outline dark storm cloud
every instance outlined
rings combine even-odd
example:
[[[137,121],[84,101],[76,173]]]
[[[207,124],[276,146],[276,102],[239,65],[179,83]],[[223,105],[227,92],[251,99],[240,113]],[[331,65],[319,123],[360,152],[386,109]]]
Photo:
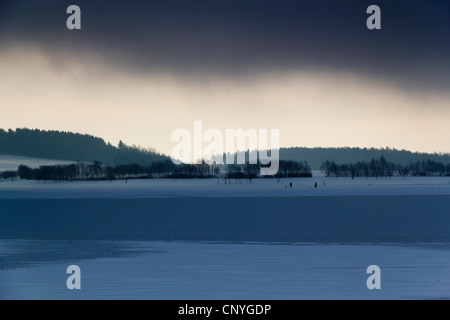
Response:
[[[30,43],[39,46],[52,54],[93,52],[103,56],[106,61],[124,67],[144,72],[160,71],[186,74],[199,73],[227,75],[242,75],[262,72],[308,70],[333,71],[346,71],[389,81],[405,87],[444,90],[450,89],[450,2],[446,0],[399,1],[333,0],[162,0],[158,1],[76,0],[67,1],[63,0],[5,0],[0,2],[0,49],[23,43]],[[66,8],[72,4],[80,5],[82,12],[82,31],[67,31],[66,26]],[[366,27],[366,8],[373,3],[382,8],[382,31],[369,31]]]

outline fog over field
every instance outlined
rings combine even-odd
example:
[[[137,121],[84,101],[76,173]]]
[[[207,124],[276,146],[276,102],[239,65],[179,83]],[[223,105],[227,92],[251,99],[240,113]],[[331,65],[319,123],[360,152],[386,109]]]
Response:
[[[70,161],[65,161],[45,159],[33,158],[21,156],[5,155],[0,155],[0,172],[5,171],[16,171],[21,164],[25,165],[31,168],[37,168],[41,166],[50,165],[65,165],[75,163]]]

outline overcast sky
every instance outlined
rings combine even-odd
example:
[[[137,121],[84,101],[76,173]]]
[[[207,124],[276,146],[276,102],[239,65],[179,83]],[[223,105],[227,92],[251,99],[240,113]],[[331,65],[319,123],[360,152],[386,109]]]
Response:
[[[91,0],[87,1],[41,0],[0,0],[0,128],[22,127],[63,130],[94,134],[116,144],[120,139],[169,153],[173,145],[170,139],[171,132],[178,128],[193,129],[193,120],[203,120],[205,128],[255,128],[280,129],[281,146],[325,146],[398,147],[415,151],[450,152],[450,2],[446,0],[396,1],[334,0],[176,0],[146,1]],[[66,8],[73,3],[79,5],[82,12],[82,30],[70,31],[66,28]],[[382,13],[382,30],[368,30],[366,8],[372,4],[380,5]]]

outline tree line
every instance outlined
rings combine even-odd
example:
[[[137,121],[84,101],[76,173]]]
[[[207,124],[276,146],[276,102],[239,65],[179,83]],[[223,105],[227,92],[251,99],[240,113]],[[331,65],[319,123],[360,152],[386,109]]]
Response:
[[[7,171],[0,173],[1,178],[7,180],[14,180],[18,178],[27,180],[46,181],[82,181],[144,179],[200,179],[215,178],[225,183],[240,182],[244,179],[251,181],[260,177],[261,164],[225,165],[208,164],[203,161],[201,164],[183,164],[177,165],[169,160],[151,163],[148,167],[135,164],[109,166],[97,161],[90,163],[79,162],[74,164],[64,165],[42,166],[38,168],[31,168],[24,165],[19,166],[17,171]],[[407,165],[396,164],[388,161],[383,156],[378,159],[373,159],[369,162],[359,162],[347,164],[338,164],[334,161],[324,161],[320,168],[327,177],[352,177],[379,178],[383,177],[434,176],[450,176],[450,164],[445,165],[439,162],[428,160],[414,162]],[[308,163],[304,161],[290,161],[280,160],[278,173],[272,177],[279,181],[284,178],[312,177],[311,169]]]
[[[227,165],[208,164],[203,161],[201,164],[182,164],[176,165],[171,161],[167,160],[163,161],[155,162],[148,166],[143,166],[136,164],[109,166],[97,161],[93,163],[87,163],[79,162],[75,164],[64,165],[42,166],[38,168],[31,168],[24,165],[20,165],[17,172],[11,171],[3,173],[3,179],[13,179],[18,178],[27,180],[48,181],[74,181],[81,180],[85,181],[106,180],[153,179],[198,179],[215,178],[225,183],[240,182],[244,179],[252,180],[261,177],[261,164]],[[311,169],[306,162],[284,161],[279,162],[280,171],[274,177],[279,180],[283,178],[306,177],[312,177]]]
[[[322,164],[321,169],[327,177],[349,177],[353,178],[358,177],[376,177],[374,178],[399,176],[403,177],[412,176],[450,176],[450,164],[445,165],[445,164],[435,161],[429,159],[410,163],[406,165],[397,164],[388,161],[382,156],[378,159],[373,159],[368,162],[359,162],[347,164],[338,164],[334,161],[326,161]]]

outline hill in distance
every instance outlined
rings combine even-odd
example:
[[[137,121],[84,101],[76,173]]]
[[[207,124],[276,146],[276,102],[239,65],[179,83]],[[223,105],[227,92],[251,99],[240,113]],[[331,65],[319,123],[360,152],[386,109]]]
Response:
[[[406,165],[420,161],[432,160],[438,162],[446,164],[450,164],[450,154],[424,153],[412,152],[405,150],[400,150],[389,148],[382,149],[372,148],[351,148],[348,147],[344,148],[284,148],[280,149],[280,158],[283,160],[307,161],[313,170],[319,170],[324,161],[334,161],[338,164],[346,164],[360,162],[369,162],[373,159],[378,159],[383,156],[387,161],[397,164]]]
[[[67,132],[34,130],[26,129],[6,130],[0,129],[0,154],[67,161],[71,161],[92,162],[97,161],[113,166],[127,164],[137,164],[145,166],[155,162],[170,160],[170,158],[160,154],[155,151],[134,146],[130,147],[121,142],[117,147],[105,142],[103,139],[89,135]]]
[[[105,142],[103,139],[89,135],[69,132],[33,130],[27,129],[6,130],[0,129],[0,154],[67,161],[74,161],[91,162],[98,161],[108,165],[114,166],[126,164],[135,164],[146,166],[156,162],[170,160],[170,158],[155,151],[138,147],[125,145],[121,142],[117,147]],[[306,161],[313,170],[319,170],[323,162],[329,160],[341,164],[355,163],[361,161],[369,162],[373,159],[379,159],[382,155],[388,161],[397,164],[406,165],[416,161],[431,160],[450,165],[450,154],[444,154],[414,153],[406,150],[366,148],[280,148],[280,160]]]

